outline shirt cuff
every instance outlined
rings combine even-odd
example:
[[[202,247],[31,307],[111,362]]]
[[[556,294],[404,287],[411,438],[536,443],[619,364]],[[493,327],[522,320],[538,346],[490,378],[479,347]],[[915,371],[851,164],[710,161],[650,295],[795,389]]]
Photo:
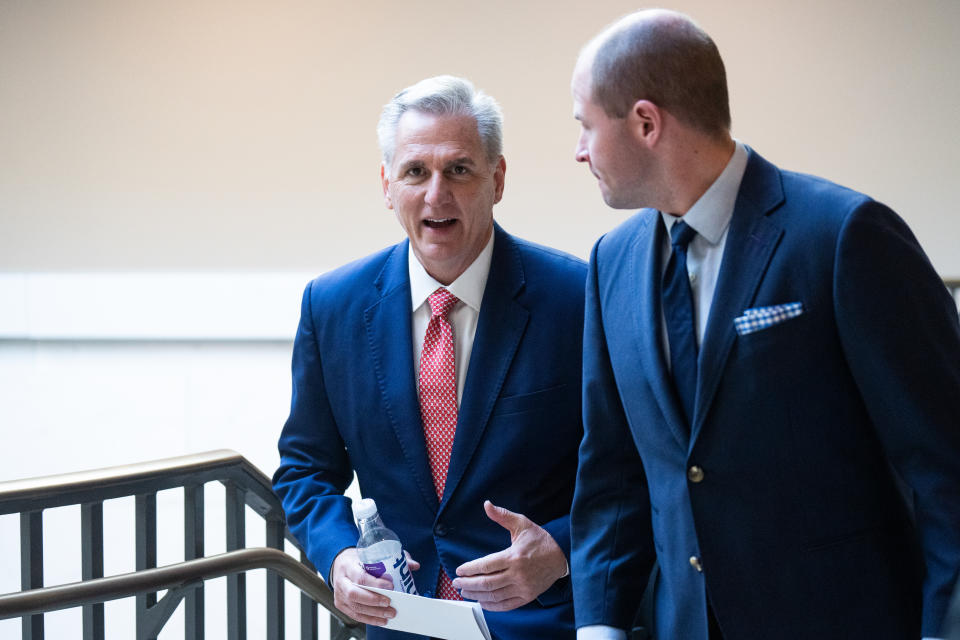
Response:
[[[577,629],[577,640],[626,640],[627,636],[626,632],[623,630],[603,625],[588,625]]]

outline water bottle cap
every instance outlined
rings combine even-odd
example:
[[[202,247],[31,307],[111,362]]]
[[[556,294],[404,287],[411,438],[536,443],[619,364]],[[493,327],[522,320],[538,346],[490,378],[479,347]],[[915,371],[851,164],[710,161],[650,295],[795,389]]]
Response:
[[[366,498],[353,503],[353,508],[354,516],[357,520],[370,518],[377,514],[377,507],[374,499]]]

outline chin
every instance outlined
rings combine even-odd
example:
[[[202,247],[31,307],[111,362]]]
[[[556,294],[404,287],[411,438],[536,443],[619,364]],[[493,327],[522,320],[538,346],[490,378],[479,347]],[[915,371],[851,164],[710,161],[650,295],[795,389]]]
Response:
[[[632,208],[628,205],[627,205],[614,194],[607,193],[603,193],[603,199],[605,203],[609,208],[619,209]]]
[[[602,191],[603,200],[610,208],[619,209],[638,209],[649,205],[643,204],[644,199],[634,194],[615,193],[608,191]]]

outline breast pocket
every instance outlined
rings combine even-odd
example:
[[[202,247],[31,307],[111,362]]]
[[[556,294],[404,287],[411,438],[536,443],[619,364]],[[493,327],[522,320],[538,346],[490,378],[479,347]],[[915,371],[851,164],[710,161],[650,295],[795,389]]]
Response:
[[[575,402],[579,397],[580,389],[568,384],[561,384],[533,392],[502,397],[497,402],[493,411],[494,416],[503,416],[552,409]]]
[[[805,314],[794,318],[791,318],[757,331],[737,336],[737,342],[741,354],[746,357],[768,353],[775,354],[782,347],[788,354],[796,349],[810,348],[813,346],[806,343],[809,320],[809,315]]]

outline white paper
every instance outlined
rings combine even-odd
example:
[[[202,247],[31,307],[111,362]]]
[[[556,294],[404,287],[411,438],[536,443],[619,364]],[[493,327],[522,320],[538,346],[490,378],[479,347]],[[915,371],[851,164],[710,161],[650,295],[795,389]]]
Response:
[[[492,640],[480,605],[474,602],[433,599],[401,592],[360,585],[364,588],[386,596],[391,599],[391,606],[397,611],[397,615],[386,623],[386,628],[404,632],[419,634],[447,640]]]

